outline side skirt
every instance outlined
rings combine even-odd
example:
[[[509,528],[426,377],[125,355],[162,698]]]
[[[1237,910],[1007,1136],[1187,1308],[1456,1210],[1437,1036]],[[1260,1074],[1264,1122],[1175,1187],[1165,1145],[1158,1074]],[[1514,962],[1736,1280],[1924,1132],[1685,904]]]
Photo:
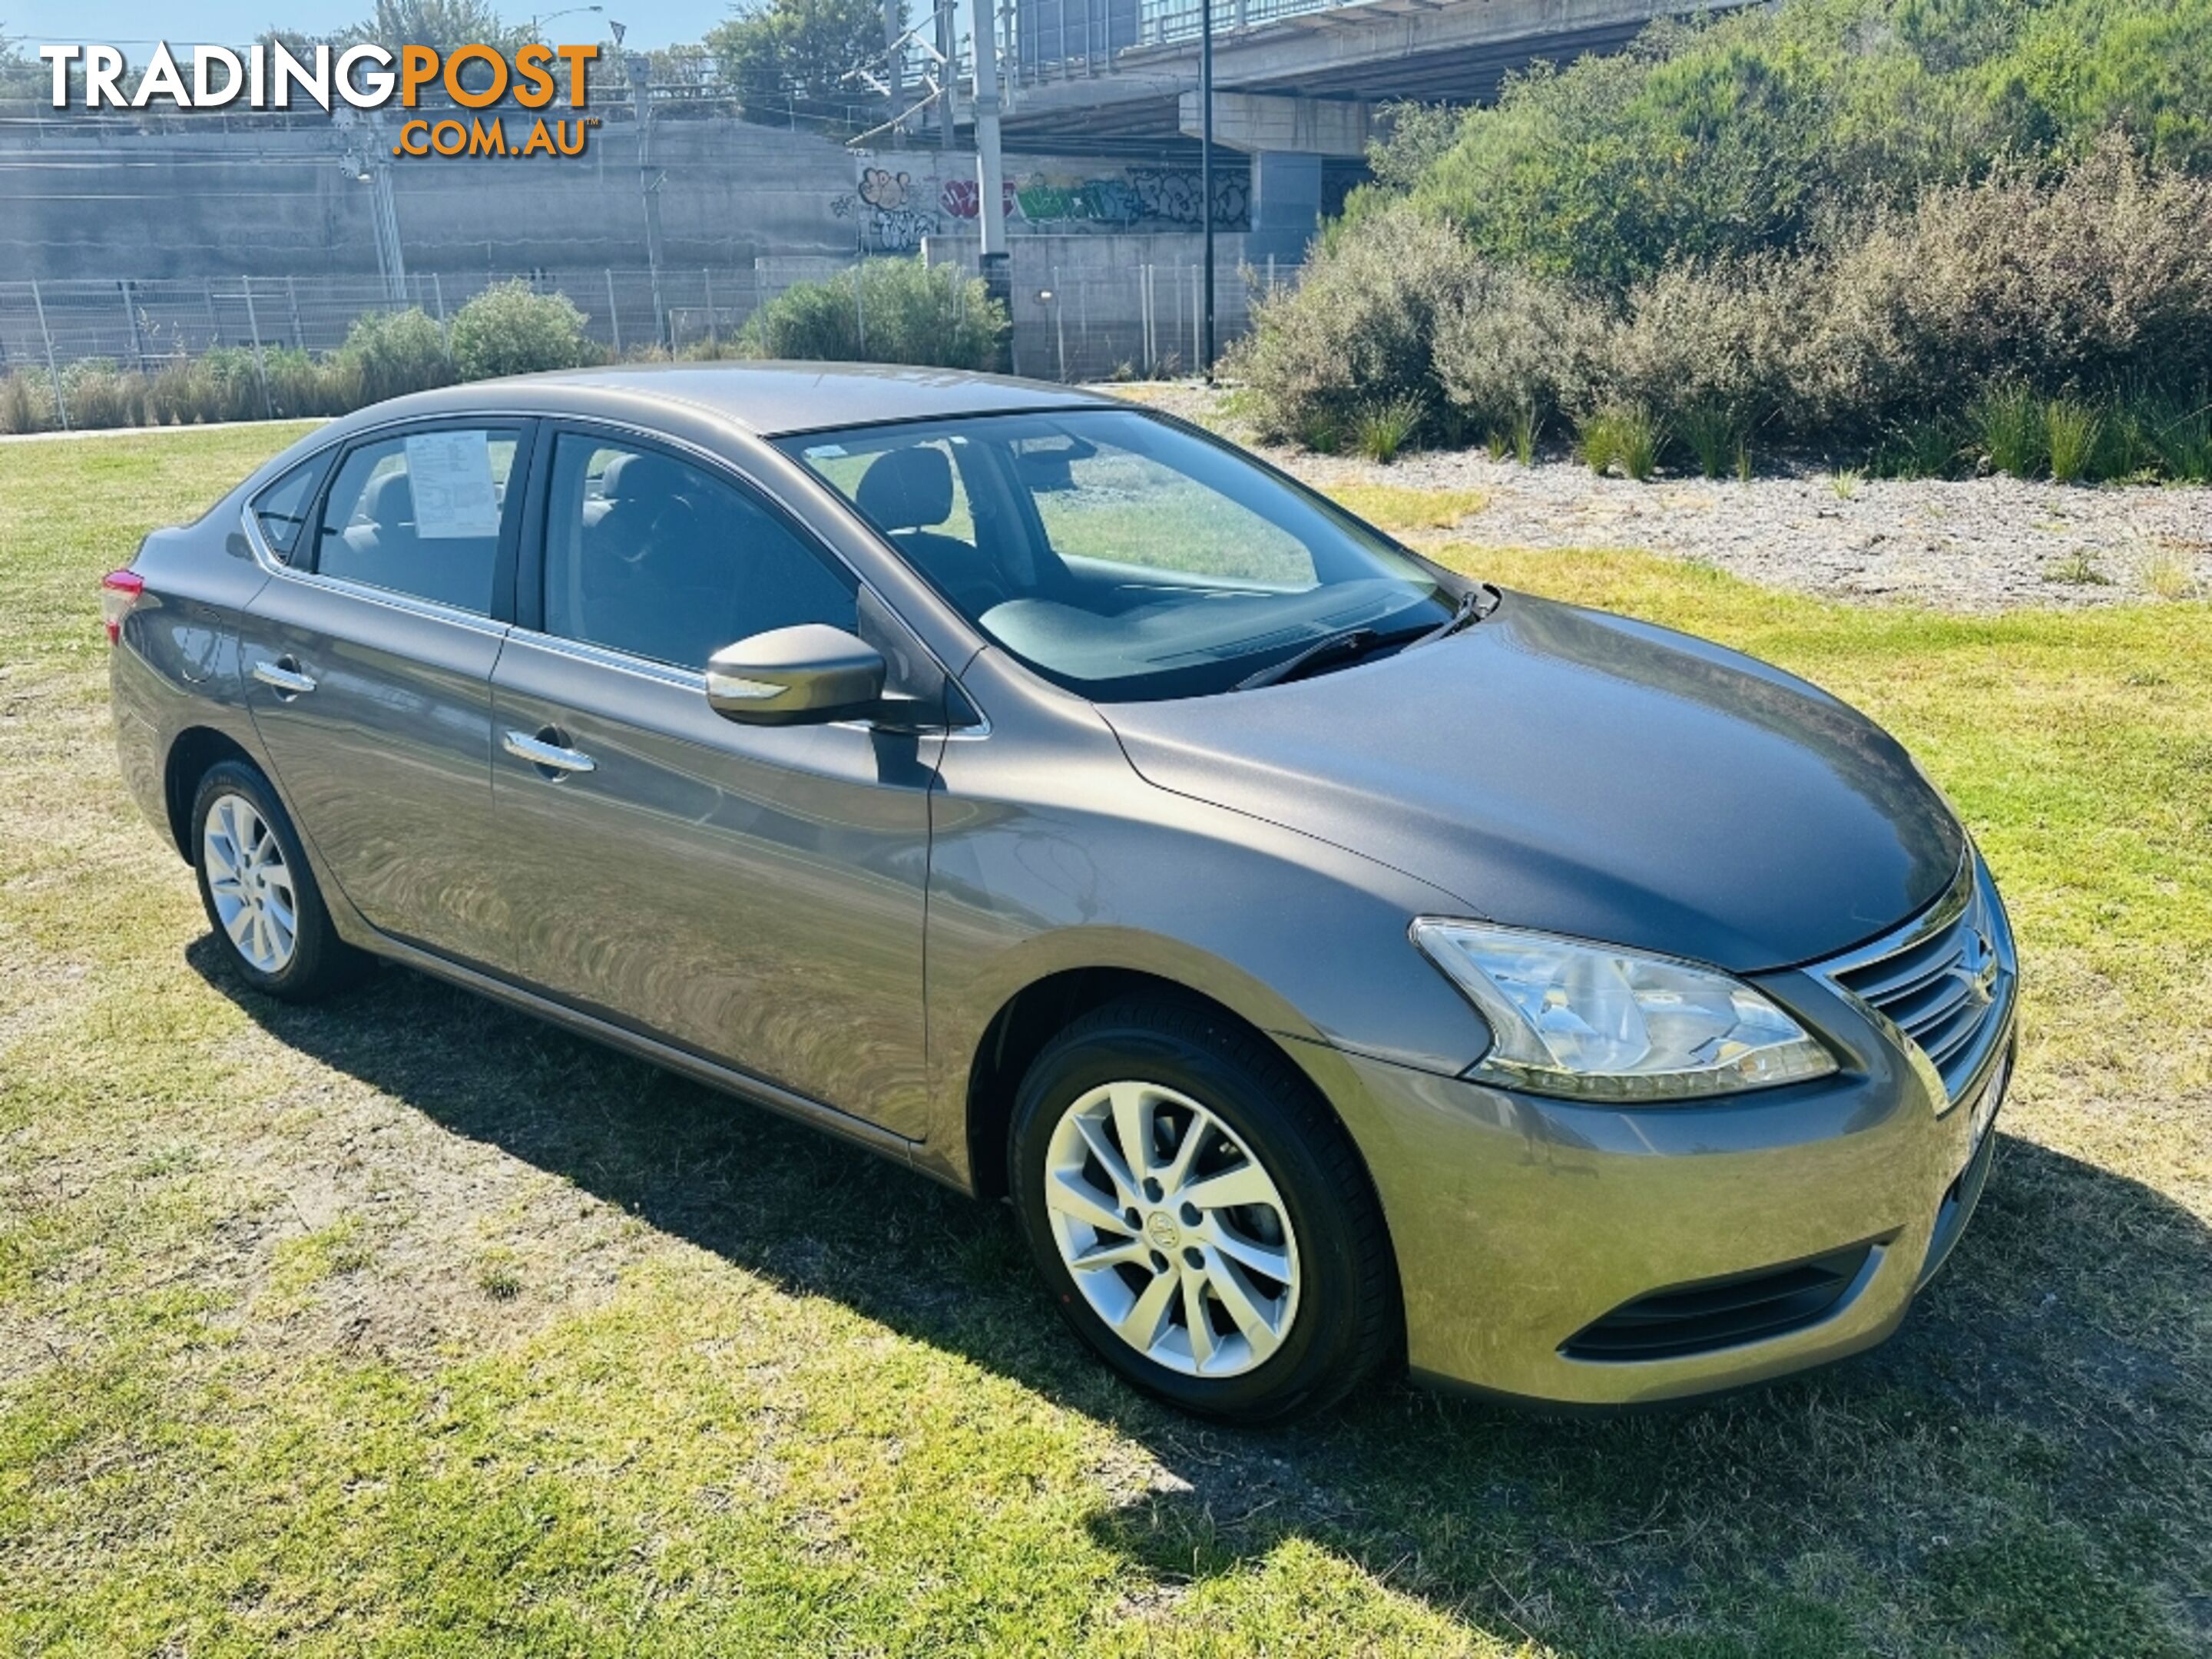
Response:
[[[362,926],[372,940],[365,947],[392,961],[525,1012],[690,1078],[709,1087],[823,1131],[943,1182],[946,1176],[915,1155],[919,1144],[834,1108],[672,1045],[571,1007],[558,1001]]]

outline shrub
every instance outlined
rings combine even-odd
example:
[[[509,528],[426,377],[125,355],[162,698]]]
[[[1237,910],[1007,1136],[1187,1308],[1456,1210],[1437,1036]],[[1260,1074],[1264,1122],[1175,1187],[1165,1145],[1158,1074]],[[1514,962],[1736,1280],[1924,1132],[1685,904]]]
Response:
[[[1605,377],[1610,398],[1667,413],[1694,445],[1702,435],[1724,453],[1747,432],[1771,425],[1790,431],[1800,426],[1803,342],[1819,303],[1819,270],[1807,262],[1762,258],[1669,270],[1636,287],[1629,295],[1626,319],[1608,340]]]
[[[77,429],[103,429],[144,424],[147,386],[143,376],[123,372],[112,360],[102,358],[80,359],[62,372],[63,391],[70,426]]]
[[[1909,205],[1927,188],[1975,178],[1996,155],[2017,153],[2040,165],[2082,155],[2103,131],[2123,127],[2160,163],[2202,171],[2212,156],[2212,0],[1793,0],[1695,24],[1656,23],[1624,52],[1510,77],[1493,105],[1456,116],[1391,114],[1389,137],[1371,153],[1376,184],[1354,194],[1351,216],[1364,219],[1402,195],[1459,224],[1482,253],[1516,264],[1598,283],[1617,292],[1668,266],[1803,246],[1832,218]]]
[[[1883,216],[1863,234],[1819,262],[1825,296],[1809,318],[1800,392],[1809,420],[1863,432],[1958,404],[1960,396],[2015,381],[2048,394],[2090,392],[2130,380],[2192,385],[2212,374],[2212,181],[2148,171],[2114,137],[2053,181],[2040,181],[2020,166],[2006,166],[1979,184],[1932,191],[1909,213]]]
[[[2203,387],[2189,399],[2163,398],[2147,402],[2142,411],[2147,442],[2167,477],[2178,481],[2201,483],[2212,483],[2212,387]]]
[[[2079,398],[2060,398],[2049,400],[2044,407],[2045,447],[2052,478],[2060,483],[2077,483],[2089,476],[2100,457],[2107,423],[2099,408]]]
[[[1589,400],[1607,349],[1607,321],[1601,308],[1564,282],[1511,271],[1475,258],[1462,293],[1440,314],[1434,349],[1435,374],[1452,407],[1465,421],[1512,428],[1525,418],[1537,426]]]
[[[1299,284],[1255,302],[1252,331],[1229,355],[1228,368],[1257,393],[1259,422],[1268,435],[1303,435],[1321,422],[1346,431],[1366,407],[1381,399],[1405,398],[1420,410],[1421,425],[1443,424],[1447,394],[1437,371],[1441,320],[1462,308],[1477,277],[1477,263],[1463,236],[1429,215],[1402,210],[1379,216],[1353,235],[1330,237],[1314,252]]]
[[[358,377],[360,404],[366,404],[451,383],[454,377],[443,333],[435,320],[418,307],[394,313],[369,312],[355,319],[336,356]]]
[[[1931,417],[1894,425],[1885,434],[1875,453],[1875,471],[1881,477],[1907,480],[1949,477],[1957,468],[1966,445],[1954,423],[1943,417]]]
[[[298,349],[281,349],[267,352],[264,360],[274,413],[279,418],[327,416],[344,414],[361,404],[362,370],[358,361],[339,356],[318,360]]]
[[[42,384],[44,376],[20,370],[0,373],[0,433],[27,434],[45,429],[52,418],[51,389]]]
[[[1664,423],[1648,408],[1640,404],[1609,404],[1592,412],[1580,424],[1580,446],[1583,460],[1601,476],[1616,464],[1626,477],[1638,482],[1649,480],[1655,471],[1668,435]]]
[[[466,380],[570,368],[599,361],[599,351],[586,333],[586,315],[564,295],[540,295],[520,279],[492,286],[469,301],[453,317],[450,343],[451,357],[458,379]]]
[[[1741,422],[1732,410],[1722,404],[1705,402],[1694,404],[1677,415],[1674,426],[1694,458],[1703,477],[1715,480],[1726,475],[1747,441]]]
[[[1354,442],[1360,453],[1378,463],[1389,465],[1410,441],[1420,425],[1422,412],[1418,402],[1409,397],[1401,396],[1368,406],[1359,413],[1354,428]]]
[[[955,265],[925,265],[919,258],[874,258],[818,282],[795,283],[753,314],[743,333],[744,349],[756,356],[813,361],[860,361],[981,370],[996,366],[1009,322],[1005,307],[989,298],[981,282]]]
[[[2026,479],[2040,476],[2047,457],[2049,434],[2044,407],[2028,387],[2016,381],[1999,385],[1983,394],[1970,409],[1969,417],[1978,434],[1983,456],[1991,469]]]

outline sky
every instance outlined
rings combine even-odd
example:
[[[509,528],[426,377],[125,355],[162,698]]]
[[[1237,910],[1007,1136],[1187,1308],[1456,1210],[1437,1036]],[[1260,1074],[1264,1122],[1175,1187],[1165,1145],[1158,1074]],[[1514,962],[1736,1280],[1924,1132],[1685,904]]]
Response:
[[[157,39],[178,45],[203,40],[228,42],[250,40],[273,24],[315,34],[340,28],[371,13],[374,0],[1,0],[0,34],[25,42],[27,52],[45,42],[112,44],[122,48],[135,70]],[[606,14],[627,25],[626,46],[644,49],[696,42],[731,10],[730,0],[603,0]],[[580,12],[551,27],[550,33],[562,40],[578,42],[605,37],[601,16]],[[572,0],[495,0],[500,12],[512,21],[552,16]]]

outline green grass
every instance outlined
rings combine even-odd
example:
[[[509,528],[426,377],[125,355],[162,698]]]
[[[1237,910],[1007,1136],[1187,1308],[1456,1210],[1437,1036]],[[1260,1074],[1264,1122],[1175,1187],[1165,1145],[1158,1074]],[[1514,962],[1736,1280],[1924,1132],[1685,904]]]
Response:
[[[1486,491],[1468,489],[1424,489],[1391,484],[1356,483],[1331,484],[1325,492],[1347,509],[1369,522],[1389,531],[1448,530],[1486,507],[1490,498]]]
[[[217,968],[185,873],[124,799],[114,774],[93,585],[149,525],[191,513],[287,434],[264,428],[0,447],[0,1649],[42,1653],[1308,1653],[1630,1656],[2177,1655],[2204,1649],[2212,1567],[2212,1208],[2203,1130],[2212,1085],[2212,613],[2198,603],[1970,617],[1830,605],[1638,555],[1465,555],[1486,576],[1686,626],[1777,659],[1869,709],[1905,739],[1972,824],[2009,895],[2027,960],[2027,1048],[1990,1192],[1957,1258],[1893,1344],[1838,1370],[1666,1416],[1558,1423],[1391,1386],[1296,1431],[1253,1437],[1200,1426],[1134,1398],[1082,1357],[1033,1287],[1007,1220],[872,1159],[477,1000],[392,970],[327,1008],[291,1011],[246,996]]]

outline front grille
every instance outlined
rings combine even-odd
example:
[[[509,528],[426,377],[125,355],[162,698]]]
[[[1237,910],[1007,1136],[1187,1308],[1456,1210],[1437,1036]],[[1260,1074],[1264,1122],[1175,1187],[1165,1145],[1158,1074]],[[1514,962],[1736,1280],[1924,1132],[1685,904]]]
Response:
[[[1826,968],[1826,977],[1887,1018],[1918,1047],[1941,1076],[1948,1102],[1955,1101],[2000,1036],[2014,987],[2010,939],[1993,892],[1980,877],[1978,860],[1970,856],[1957,882],[1930,909],[1896,934]]]
[[[1863,1243],[1809,1261],[1645,1295],[1613,1310],[1563,1343],[1560,1352],[1570,1358],[1612,1362],[1644,1361],[1681,1357],[1776,1337],[1813,1325],[1832,1311],[1863,1271],[1874,1245]]]

